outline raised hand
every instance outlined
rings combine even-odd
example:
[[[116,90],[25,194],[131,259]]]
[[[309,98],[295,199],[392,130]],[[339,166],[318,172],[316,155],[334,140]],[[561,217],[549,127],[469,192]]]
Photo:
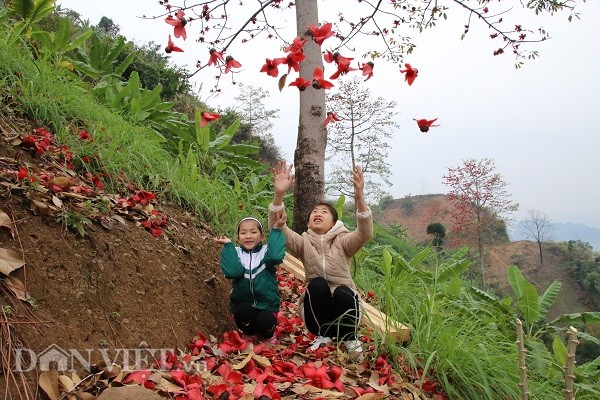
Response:
[[[275,195],[283,195],[288,191],[295,179],[295,175],[291,173],[292,167],[293,169],[293,164],[287,165],[286,160],[278,162],[276,167],[273,169],[274,181]]]
[[[355,204],[359,212],[363,212],[368,210],[368,207],[365,201],[364,194],[364,176],[361,166],[356,165],[352,172],[352,176],[350,180],[354,187]]]

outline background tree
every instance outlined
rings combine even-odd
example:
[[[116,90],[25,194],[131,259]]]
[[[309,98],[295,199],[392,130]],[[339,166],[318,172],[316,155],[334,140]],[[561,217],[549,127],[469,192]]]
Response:
[[[402,64],[404,54],[412,52],[415,46],[411,39],[409,29],[421,30],[435,26],[439,19],[446,19],[449,7],[430,0],[414,5],[407,5],[404,1],[368,2],[359,0],[351,6],[347,3],[335,2],[327,9],[333,12],[329,20],[335,22],[330,32],[325,32],[327,27],[319,17],[319,2],[315,0],[299,0],[287,3],[277,0],[267,0],[255,3],[221,1],[200,1],[188,6],[186,2],[168,1],[159,1],[166,11],[151,18],[164,19],[167,15],[175,19],[177,10],[188,11],[184,20],[190,30],[193,24],[195,40],[206,47],[206,55],[212,49],[222,54],[227,53],[233,44],[239,42],[245,43],[258,37],[277,40],[282,39],[288,47],[293,38],[284,38],[277,29],[279,18],[269,11],[281,11],[295,8],[297,36],[306,41],[302,50],[305,57],[299,65],[299,76],[306,80],[312,79],[316,68],[323,69],[321,44],[323,40],[332,36],[336,41],[330,40],[326,46],[333,53],[351,48],[351,42],[356,36],[372,36],[383,40],[369,42],[370,49],[360,49],[365,56],[374,59],[380,58]],[[293,229],[297,231],[303,230],[307,216],[315,203],[322,198],[324,191],[324,166],[327,132],[322,123],[325,118],[325,95],[318,85],[299,91],[300,101],[298,132],[294,161],[296,172],[296,182],[294,190],[294,214]],[[515,55],[518,66],[522,59],[536,57],[536,52],[528,50],[527,45],[547,39],[547,31],[538,27],[531,29],[510,17],[516,9],[502,1],[498,3],[454,0],[448,3],[465,12],[465,22],[463,36],[468,35],[470,23],[476,21],[488,27],[492,34],[484,33],[493,42],[494,55],[502,54],[506,51]],[[546,12],[552,14],[563,9],[569,11],[572,18],[576,3],[568,0],[559,2],[546,0],[522,3],[522,7],[537,14]],[[219,71],[214,91],[219,91],[218,82],[227,69],[224,62],[215,64],[208,56],[197,62],[197,70],[192,75],[206,68],[218,67]],[[311,26],[324,28],[319,31],[319,44],[313,39],[314,34],[309,30]],[[285,87],[287,76],[285,72],[279,81],[280,88]],[[265,55],[271,62],[280,55]],[[273,76],[279,76],[278,72],[274,70]],[[234,10],[236,18],[231,18]],[[344,11],[339,9],[341,3]]]
[[[270,135],[273,125],[272,120],[278,117],[279,109],[267,109],[265,105],[265,100],[270,96],[269,92],[262,88],[251,85],[246,85],[240,82],[239,86],[240,90],[240,94],[235,98],[236,102],[235,110],[241,116],[242,122],[251,126],[252,135],[261,136],[266,136]]]
[[[434,222],[436,223],[431,223],[427,226],[426,231],[427,235],[432,235],[434,238],[432,243],[435,247],[439,249],[443,244],[444,239],[446,235],[446,230],[444,226],[438,222]]]
[[[467,232],[475,232],[482,283],[485,286],[484,245],[493,239],[497,220],[503,220],[511,213],[518,209],[518,204],[512,201],[506,189],[507,184],[495,170],[493,159],[486,158],[479,160],[471,158],[463,161],[462,165],[448,168],[448,173],[443,176],[445,185],[450,186],[449,198],[454,204],[451,214],[453,221],[452,231],[456,233]]]
[[[388,101],[381,97],[373,98],[370,89],[364,87],[364,80],[356,77],[348,80],[339,80],[337,91],[326,94],[326,103],[330,112],[334,112],[341,121],[328,124],[328,158],[331,162],[328,182],[326,184],[326,193],[353,197],[353,188],[348,179],[348,172],[357,164],[362,166],[365,176],[365,195],[367,202],[374,203],[385,193],[382,189],[382,182],[388,186],[392,185],[390,179],[391,172],[387,161],[389,149],[389,145],[385,140],[391,137],[392,130],[400,127],[395,121],[396,114],[396,101]]]
[[[533,209],[528,211],[528,217],[524,222],[524,230],[525,236],[537,242],[540,256],[540,262],[543,266],[543,261],[542,244],[551,239],[553,228],[552,224],[547,215],[538,210]]]

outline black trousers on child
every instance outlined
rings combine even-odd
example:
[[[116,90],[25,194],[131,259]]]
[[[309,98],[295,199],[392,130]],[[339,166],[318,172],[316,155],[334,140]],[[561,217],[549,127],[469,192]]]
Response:
[[[244,333],[248,335],[258,335],[263,339],[268,339],[272,337],[275,331],[277,320],[276,313],[270,311],[262,310],[255,308],[249,303],[240,303],[234,307],[233,313],[235,322],[238,328]]]
[[[319,277],[314,279],[307,285],[304,301],[304,317],[307,328],[310,332],[316,335],[337,338],[340,340],[355,340],[357,328],[359,320],[359,302],[358,295],[350,288],[344,285],[337,287],[332,294],[330,287],[325,278]]]

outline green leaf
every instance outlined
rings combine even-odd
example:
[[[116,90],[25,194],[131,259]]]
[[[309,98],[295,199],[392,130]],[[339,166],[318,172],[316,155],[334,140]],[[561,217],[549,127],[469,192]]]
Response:
[[[385,273],[386,277],[388,277],[389,276],[391,272],[392,258],[390,251],[386,248],[385,249],[384,247],[382,256],[383,260],[383,269]],[[385,278],[388,279],[390,278]]]
[[[126,70],[137,55],[134,51],[127,56],[119,66],[115,69],[115,73],[120,76],[122,76],[125,71]]]
[[[534,324],[538,319],[540,315],[540,307],[538,301],[538,295],[537,291],[533,285],[527,282],[526,281],[522,289],[523,294],[518,301],[519,309],[523,315],[525,322],[529,325]]]
[[[334,204],[334,208],[338,214],[338,219],[342,219],[343,217],[343,210],[346,198],[345,199],[345,195],[341,194],[343,195],[340,195]]]
[[[462,287],[462,281],[459,276],[453,276],[448,283],[445,288],[445,293],[450,296],[456,298],[460,295]]]
[[[552,346],[555,358],[561,367],[563,367],[566,365],[567,357],[567,349],[565,345],[559,336],[555,336],[552,343]]]
[[[540,297],[538,301],[540,306],[540,318],[545,318],[549,310],[554,303],[558,295],[562,285],[561,282],[554,281]]]
[[[81,46],[86,40],[88,40],[93,33],[93,30],[90,28],[84,32],[76,38],[69,44],[65,46],[64,50],[66,51],[70,51]]]
[[[516,299],[520,299],[523,294],[525,284],[527,283],[522,273],[519,268],[513,265],[509,265],[507,269],[507,279],[515,294]]]

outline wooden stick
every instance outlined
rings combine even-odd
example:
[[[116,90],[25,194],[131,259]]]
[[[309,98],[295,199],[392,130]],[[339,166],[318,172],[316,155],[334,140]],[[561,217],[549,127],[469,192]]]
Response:
[[[577,339],[577,329],[571,326],[568,330],[567,335],[568,340],[567,351],[567,359],[565,367],[565,387],[564,391],[566,400],[574,400],[574,382],[575,376],[574,371],[576,362],[575,357],[576,348],[579,343]]]
[[[520,319],[516,318],[517,334],[517,343],[519,358],[519,377],[520,377],[518,386],[519,386],[521,394],[520,397],[521,400],[528,400],[530,393],[528,390],[527,380],[526,361],[526,351],[524,344],[524,338],[523,325]]]

